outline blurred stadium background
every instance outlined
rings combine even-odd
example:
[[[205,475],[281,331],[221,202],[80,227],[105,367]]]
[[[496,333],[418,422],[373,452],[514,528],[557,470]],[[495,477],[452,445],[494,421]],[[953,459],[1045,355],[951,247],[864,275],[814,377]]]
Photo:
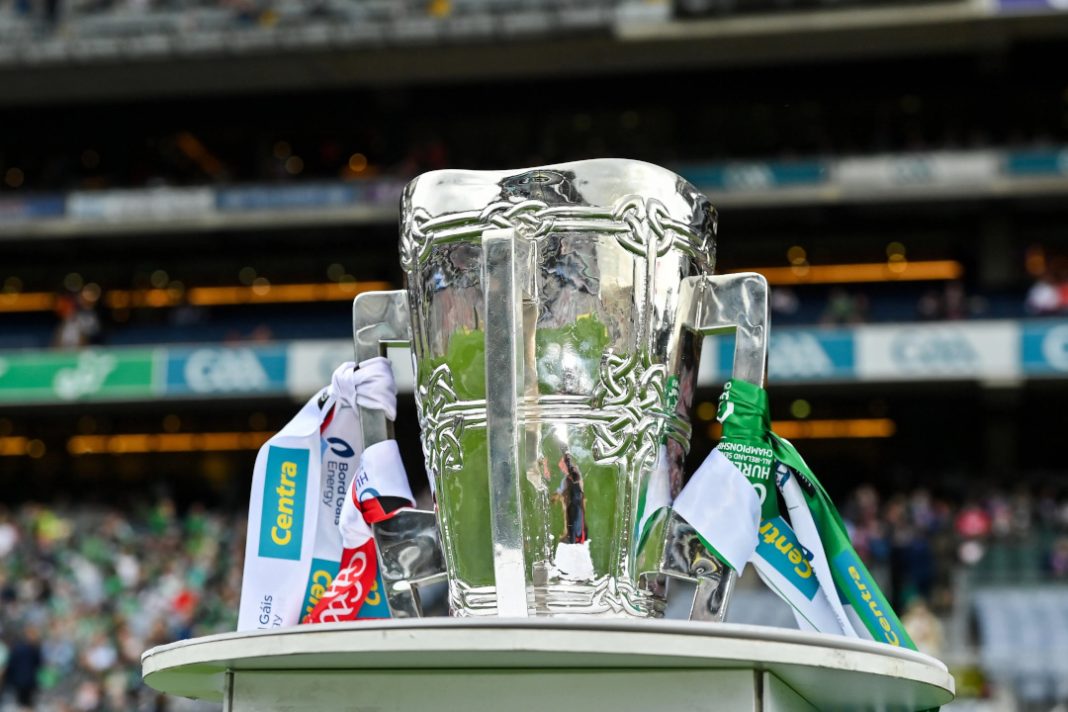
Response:
[[[153,644],[234,629],[248,492],[255,449],[351,354],[350,303],[360,291],[398,287],[396,211],[400,187],[421,171],[444,167],[503,168],[605,156],[638,158],[669,166],[709,193],[720,210],[719,271],[757,269],[773,283],[772,398],[778,432],[794,440],[837,499],[858,546],[921,646],[952,666],[961,698],[952,710],[1068,710],[1068,467],[1062,452],[1068,396],[1068,5],[1061,0],[376,0],[0,0],[0,642],[0,666],[8,669],[0,710],[14,709],[35,684],[39,710],[187,709],[141,687],[138,657]],[[692,456],[696,464],[715,443],[714,402],[728,365],[729,344],[710,342],[705,350]],[[398,430],[414,481],[423,478],[411,395],[403,396]],[[736,621],[775,622],[766,594],[744,585],[731,614]]]

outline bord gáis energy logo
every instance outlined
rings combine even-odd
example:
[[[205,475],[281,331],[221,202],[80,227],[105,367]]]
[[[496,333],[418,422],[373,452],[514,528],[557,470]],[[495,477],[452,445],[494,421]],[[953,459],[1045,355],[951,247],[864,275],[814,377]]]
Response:
[[[301,556],[309,457],[308,450],[271,446],[268,451],[262,507],[259,546],[259,556],[268,558],[298,560]]]
[[[343,439],[336,437],[331,437],[326,439],[332,452],[342,458],[352,458],[355,454],[354,449]]]

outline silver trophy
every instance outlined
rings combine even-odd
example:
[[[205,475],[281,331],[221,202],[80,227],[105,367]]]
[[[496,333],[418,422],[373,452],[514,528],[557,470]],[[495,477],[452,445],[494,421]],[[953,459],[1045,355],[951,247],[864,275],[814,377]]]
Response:
[[[756,273],[714,276],[716,213],[704,195],[671,171],[638,161],[607,159],[576,162],[517,171],[434,171],[411,181],[403,194],[400,251],[408,289],[361,294],[353,304],[357,359],[382,355],[386,346],[411,345],[424,461],[436,495],[437,512],[408,510],[374,528],[387,596],[394,617],[420,616],[419,587],[447,577],[452,615],[658,617],[664,613],[670,579],[687,579],[693,620],[723,620],[734,574],[704,549],[692,528],[660,503],[670,502],[682,487],[691,431],[690,412],[704,334],[737,333],[733,377],[762,385],[765,372],[768,322],[766,281]],[[379,411],[361,412],[366,445],[391,436],[388,423]]]

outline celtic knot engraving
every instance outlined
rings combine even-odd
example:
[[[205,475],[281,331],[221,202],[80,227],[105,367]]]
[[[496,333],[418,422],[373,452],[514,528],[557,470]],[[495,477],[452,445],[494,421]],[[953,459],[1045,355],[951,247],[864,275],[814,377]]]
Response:
[[[587,607],[593,610],[621,612],[625,612],[632,616],[643,617],[650,616],[653,612],[649,608],[652,600],[642,595],[636,587],[629,582],[615,577],[605,577],[593,590],[591,599]]]
[[[594,429],[595,435],[594,454],[601,463],[627,462],[631,467],[643,468],[655,460],[660,441],[667,431],[671,405],[668,399],[668,373],[664,364],[650,364],[647,357],[635,353],[625,357],[608,350],[602,358],[598,381],[592,400],[592,407],[614,414],[612,421],[599,423]]]
[[[418,401],[420,416],[420,438],[428,468],[434,474],[460,470],[463,465],[463,454],[460,441],[464,426],[464,417],[454,418],[449,412],[459,402],[454,389],[452,372],[447,364],[441,364],[433,371],[425,386],[420,386],[418,390]]]
[[[597,383],[589,398],[568,396],[556,401],[549,399],[540,400],[536,408],[542,417],[578,417],[587,419],[594,432],[593,455],[600,464],[618,464],[631,471],[639,471],[655,463],[659,446],[665,436],[688,443],[691,430],[675,416],[671,380],[665,365],[649,363],[648,358],[638,354],[623,356],[608,350],[601,359]],[[418,386],[416,398],[420,421],[420,437],[428,469],[435,475],[461,470],[465,464],[460,438],[468,428],[484,428],[486,424],[485,400],[464,401],[458,398],[454,389],[453,374],[446,363],[434,368],[425,385]]]
[[[537,239],[553,232],[597,232],[614,234],[623,247],[636,254],[662,256],[673,247],[711,262],[712,236],[670,216],[666,207],[659,200],[631,195],[622,198],[610,207],[568,204],[551,206],[543,201],[518,198],[492,203],[481,210],[452,213],[433,217],[425,208],[417,208],[406,214],[400,242],[401,262],[404,269],[409,272],[424,260],[435,243],[477,238],[488,229],[513,228],[529,239]]]
[[[663,256],[674,244],[673,235],[666,230],[665,222],[671,220],[664,205],[653,198],[643,202],[640,197],[634,196],[620,203],[613,212],[613,218],[630,226],[630,231],[616,236],[620,243],[629,251],[650,257],[655,256]],[[653,239],[646,241],[645,234],[647,229]]]

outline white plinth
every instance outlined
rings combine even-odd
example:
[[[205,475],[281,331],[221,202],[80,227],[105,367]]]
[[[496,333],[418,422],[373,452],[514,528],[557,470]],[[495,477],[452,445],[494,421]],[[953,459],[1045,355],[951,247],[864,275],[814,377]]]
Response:
[[[667,621],[602,621],[433,618],[429,619],[301,626],[281,631],[217,635],[160,646],[143,654],[143,679],[152,687],[170,694],[223,701],[227,711],[344,710],[355,712],[486,710],[525,712],[704,710],[745,710],[749,712],[785,712],[819,710],[919,711],[937,708],[953,699],[954,681],[940,662],[921,654],[871,642],[764,627]]]

